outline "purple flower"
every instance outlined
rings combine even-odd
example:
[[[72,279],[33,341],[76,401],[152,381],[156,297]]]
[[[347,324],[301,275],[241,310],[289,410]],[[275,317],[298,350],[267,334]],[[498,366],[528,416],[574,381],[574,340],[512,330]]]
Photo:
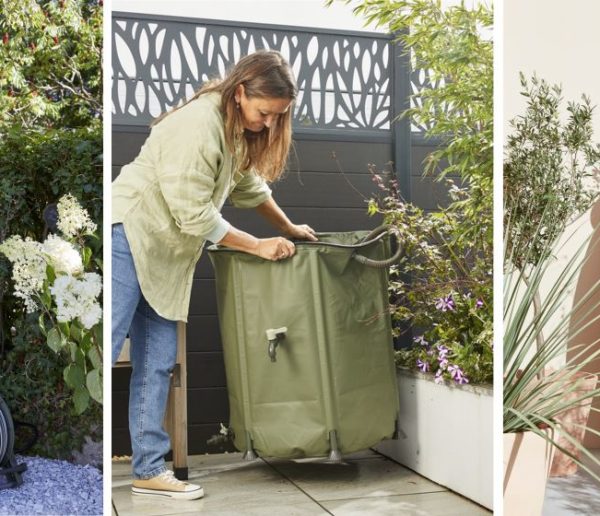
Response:
[[[413,341],[417,344],[424,346],[428,346],[430,344],[425,340],[423,335],[421,335],[417,337],[413,337]]]
[[[437,348],[439,353],[438,354],[439,360],[442,360],[446,359],[450,349],[443,345],[438,345]]]
[[[441,369],[438,369],[438,370],[435,375],[434,382],[437,384],[442,384],[444,381],[443,377],[443,373]]]
[[[448,365],[449,362],[447,358],[443,358],[439,360],[439,365],[440,369],[445,369],[449,366]]]
[[[449,311],[453,311],[455,308],[455,303],[453,299],[452,294],[451,294],[444,298],[439,298],[436,302],[435,307],[443,312]]]
[[[469,382],[468,378],[466,377],[458,365],[451,365],[447,368],[452,378],[454,379],[456,383],[460,384],[464,384]]]
[[[417,359],[417,365],[419,369],[423,372],[428,372],[430,368],[430,364],[427,362],[420,359]]]
[[[476,303],[476,308],[482,308],[484,305],[483,299],[479,298]]]

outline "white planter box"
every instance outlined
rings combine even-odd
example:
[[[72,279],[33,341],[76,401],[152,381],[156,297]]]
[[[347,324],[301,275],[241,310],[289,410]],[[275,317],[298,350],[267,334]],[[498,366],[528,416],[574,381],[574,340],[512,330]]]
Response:
[[[398,371],[399,401],[399,439],[384,441],[375,447],[378,451],[433,481],[442,485],[490,509],[493,504],[493,392],[491,387],[463,385],[437,385],[432,376],[406,371]]]

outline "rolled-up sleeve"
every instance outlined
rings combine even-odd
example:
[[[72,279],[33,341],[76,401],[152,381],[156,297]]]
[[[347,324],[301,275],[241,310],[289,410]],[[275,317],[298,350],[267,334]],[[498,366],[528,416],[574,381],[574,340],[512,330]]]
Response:
[[[233,205],[238,208],[253,208],[258,206],[267,200],[271,197],[271,190],[264,179],[257,175],[253,170],[246,173],[242,179],[237,184],[230,195],[230,200]]]

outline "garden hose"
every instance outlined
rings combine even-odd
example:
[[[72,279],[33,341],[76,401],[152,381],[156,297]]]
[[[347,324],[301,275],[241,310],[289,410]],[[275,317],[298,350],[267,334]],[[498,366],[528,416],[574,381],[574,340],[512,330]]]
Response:
[[[393,235],[396,240],[397,249],[393,256],[384,260],[374,260],[358,254],[355,252],[353,255],[353,259],[364,265],[375,268],[386,268],[397,263],[401,257],[404,251],[396,233],[391,230],[391,226],[385,224],[376,228],[361,240],[360,244],[362,246],[370,244],[380,239],[386,234]]]
[[[8,407],[0,395],[0,489],[17,487],[22,484],[23,480],[21,475],[27,468],[26,463],[18,464],[14,456],[13,448],[15,435],[13,421]]]

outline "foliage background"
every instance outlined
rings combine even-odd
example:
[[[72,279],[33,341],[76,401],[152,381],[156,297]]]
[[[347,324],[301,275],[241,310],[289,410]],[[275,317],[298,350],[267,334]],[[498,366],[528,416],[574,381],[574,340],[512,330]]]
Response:
[[[14,233],[42,240],[45,230],[42,214],[44,207],[69,192],[79,199],[98,225],[101,238],[102,208],[102,71],[101,66],[103,9],[101,0],[24,0],[19,2],[0,0],[0,170],[0,241]],[[63,384],[62,372],[65,364],[46,347],[37,327],[37,321],[30,321],[12,294],[9,261],[0,257],[0,393],[9,405],[15,419],[35,424],[40,431],[40,438],[33,452],[52,457],[69,458],[72,450],[79,448],[86,434],[96,438],[101,435],[102,407],[96,407],[81,416],[75,416],[68,393]],[[95,254],[101,258],[102,248],[95,248]]]
[[[366,20],[399,35],[399,40],[409,54],[412,68],[427,71],[431,87],[424,88],[412,96],[413,108],[404,113],[417,124],[428,128],[425,136],[439,141],[439,148],[429,155],[425,163],[425,173],[450,184],[451,203],[428,215],[402,199],[389,182],[380,185],[385,193],[370,203],[370,213],[383,213],[385,222],[394,226],[405,244],[407,252],[390,284],[393,319],[425,337],[430,346],[416,346],[398,353],[399,364],[417,369],[418,360],[429,363],[430,371],[434,372],[434,346],[441,345],[451,348],[449,365],[457,365],[476,382],[491,383],[493,372],[492,355],[493,297],[492,293],[493,233],[493,43],[492,39],[493,13],[492,3],[478,2],[472,7],[463,2],[448,6],[437,0],[364,0],[353,9]],[[452,298],[453,308],[442,310],[439,302]]]

